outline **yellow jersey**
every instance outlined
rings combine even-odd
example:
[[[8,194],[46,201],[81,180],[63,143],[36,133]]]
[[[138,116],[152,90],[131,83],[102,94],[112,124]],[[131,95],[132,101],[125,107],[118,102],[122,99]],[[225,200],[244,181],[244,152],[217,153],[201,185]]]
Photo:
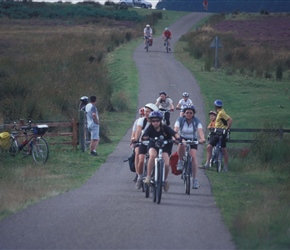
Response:
[[[227,129],[228,127],[226,123],[226,122],[230,117],[231,116],[227,115],[223,108],[217,110],[217,117],[215,123],[215,128]]]

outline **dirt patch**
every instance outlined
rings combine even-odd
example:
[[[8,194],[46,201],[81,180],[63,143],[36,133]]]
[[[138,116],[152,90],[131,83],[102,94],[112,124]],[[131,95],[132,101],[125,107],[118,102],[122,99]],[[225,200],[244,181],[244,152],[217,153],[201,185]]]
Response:
[[[219,23],[214,26],[215,30],[222,32],[233,32],[238,39],[242,39],[244,41],[245,45],[268,46],[272,48],[275,51],[282,49],[290,49],[290,16],[263,16],[246,20],[226,20]]]

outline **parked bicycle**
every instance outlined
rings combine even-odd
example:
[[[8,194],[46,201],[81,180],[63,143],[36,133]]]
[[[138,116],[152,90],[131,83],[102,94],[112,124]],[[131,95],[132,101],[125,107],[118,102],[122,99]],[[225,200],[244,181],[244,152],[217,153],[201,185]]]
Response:
[[[227,130],[226,129],[222,129],[214,128],[215,129],[210,129],[210,136],[215,136],[219,138],[218,143],[213,147],[212,152],[212,156],[210,160],[210,165],[211,167],[215,167],[217,172],[221,172],[223,161],[223,155],[221,145],[222,137],[227,134]],[[229,139],[229,136],[228,137]]]
[[[199,143],[197,139],[193,139],[195,140],[189,140],[181,142],[180,144],[186,144],[186,148],[185,153],[183,157],[183,168],[181,177],[183,180],[184,181],[185,193],[186,194],[190,195],[191,184],[192,170],[192,158],[190,154],[190,145],[198,144]]]
[[[158,155],[155,160],[155,164],[151,179],[150,184],[145,184],[146,188],[144,189],[147,191],[146,196],[147,198],[147,194],[149,198],[150,189],[151,190],[152,188],[153,198],[153,202],[157,202],[157,204],[160,204],[162,195],[162,189],[165,183],[164,184],[165,178],[165,163],[162,156],[164,144],[165,145],[173,142],[173,140],[164,140],[164,136],[160,136],[159,138],[150,139],[150,141],[154,142],[156,147],[160,150],[158,150]]]
[[[47,143],[43,136],[48,130],[48,125],[37,125],[32,127],[30,119],[27,126],[21,126],[20,129],[23,133],[25,139],[20,144],[18,141],[19,136],[17,131],[10,133],[10,145],[9,152],[11,156],[16,156],[20,152],[22,152],[24,156],[32,156],[34,161],[39,164],[44,164],[48,160],[49,154],[49,148]],[[28,131],[32,131],[32,134],[28,134]],[[16,125],[14,128],[16,129]]]

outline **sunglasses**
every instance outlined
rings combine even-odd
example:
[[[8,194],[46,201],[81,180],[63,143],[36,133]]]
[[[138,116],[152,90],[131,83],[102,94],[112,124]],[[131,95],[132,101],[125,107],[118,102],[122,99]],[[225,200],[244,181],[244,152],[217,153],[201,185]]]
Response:
[[[185,114],[193,114],[193,112],[185,112]]]
[[[151,120],[152,123],[159,122],[161,121],[159,120]]]

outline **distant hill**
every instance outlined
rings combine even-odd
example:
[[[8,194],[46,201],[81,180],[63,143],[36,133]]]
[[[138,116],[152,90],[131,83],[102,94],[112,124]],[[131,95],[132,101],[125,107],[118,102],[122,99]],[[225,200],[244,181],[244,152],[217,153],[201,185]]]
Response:
[[[208,0],[208,12],[221,13],[226,13],[239,11],[240,12],[252,12],[254,13],[263,11],[266,12],[290,12],[290,0],[278,0],[280,1],[274,0]],[[205,11],[203,7],[203,0],[161,0],[156,4],[156,9],[161,9],[165,8],[166,10],[187,11],[201,12]]]

